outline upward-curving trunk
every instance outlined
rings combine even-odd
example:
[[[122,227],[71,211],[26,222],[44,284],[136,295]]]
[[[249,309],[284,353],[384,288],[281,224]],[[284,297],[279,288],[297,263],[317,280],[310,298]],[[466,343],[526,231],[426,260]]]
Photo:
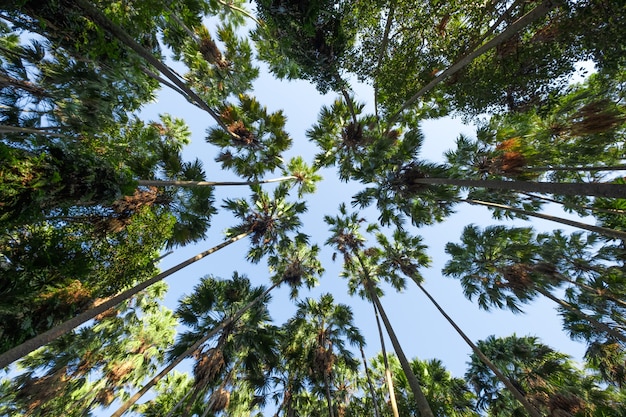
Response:
[[[108,298],[98,304],[94,307],[81,313],[74,317],[33,338],[32,338],[0,355],[0,370],[17,360],[74,329],[124,301],[129,299],[141,291],[173,274],[174,273],[227,246],[249,235],[251,230],[233,237],[212,248],[193,257],[159,274],[152,278],[114,296]]]
[[[418,287],[427,297],[452,326],[484,364],[489,368],[511,393],[522,405],[531,417],[543,417],[530,403],[526,398],[498,368],[493,363],[466,335],[436,301],[426,289],[418,282],[414,280],[414,281]]]

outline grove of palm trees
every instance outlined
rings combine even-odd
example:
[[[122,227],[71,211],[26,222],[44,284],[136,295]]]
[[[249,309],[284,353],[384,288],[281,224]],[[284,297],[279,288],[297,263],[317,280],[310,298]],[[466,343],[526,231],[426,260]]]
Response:
[[[0,416],[92,416],[459,417],[463,416],[586,417],[626,416],[626,25],[625,0],[346,1],[296,0],[118,0],[1,0],[0,17]],[[432,144],[447,149],[434,155]]]

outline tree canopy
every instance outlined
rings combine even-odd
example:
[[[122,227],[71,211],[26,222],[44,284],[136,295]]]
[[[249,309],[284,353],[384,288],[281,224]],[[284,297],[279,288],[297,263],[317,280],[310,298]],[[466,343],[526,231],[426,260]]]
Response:
[[[626,415],[626,199],[625,2],[592,0],[427,1],[231,0],[138,1],[60,0],[0,1],[0,388],[0,414],[20,416],[221,416],[508,416],[593,417]],[[544,339],[501,324],[542,308],[554,324]],[[463,369],[446,364],[441,332],[434,323],[451,327],[469,346],[457,355]],[[425,129],[432,122],[469,126],[463,134]],[[433,155],[430,144],[449,143],[444,153]]]

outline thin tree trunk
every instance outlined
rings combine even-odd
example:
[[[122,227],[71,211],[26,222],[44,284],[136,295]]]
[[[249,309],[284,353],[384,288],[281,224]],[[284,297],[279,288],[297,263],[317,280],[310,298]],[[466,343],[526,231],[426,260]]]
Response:
[[[612,166],[567,166],[549,167],[551,166],[527,167],[523,168],[523,172],[537,172],[560,171],[568,171],[572,172],[581,171],[595,172],[602,171],[621,171],[626,170],[626,165],[614,165]]]
[[[71,136],[65,134],[52,131],[46,128],[28,128],[16,126],[0,125],[0,133],[17,133],[34,134],[44,136],[58,137],[65,138],[71,138]]]
[[[333,407],[332,398],[330,390],[330,384],[328,375],[325,374],[324,377],[325,391],[329,413],[329,417],[334,417],[334,412]]]
[[[483,45],[460,59],[456,63],[449,67],[425,86],[408,99],[394,115],[390,117],[388,124],[389,128],[398,120],[402,112],[422,96],[430,91],[437,85],[447,78],[453,75],[468,65],[475,59],[484,53],[509,39],[528,25],[544,16],[555,7],[558,1],[548,0],[544,0],[542,3],[510,25],[505,30]]]
[[[117,410],[110,417],[120,417],[148,391],[165,376],[187,357],[191,355],[204,343],[228,326],[235,322],[248,310],[265,297],[274,289],[283,282],[279,282],[272,285],[260,295],[242,308],[230,318],[223,321],[216,328],[212,330],[203,337],[197,341],[184,352],[175,359],[157,375],[150,380],[143,388],[131,397]]]
[[[128,299],[143,290],[180,270],[221,249],[245,237],[252,232],[249,231],[233,237],[212,248],[193,257],[161,273],[150,279],[139,284],[134,287],[119,294],[105,299],[94,307],[81,313],[74,317],[31,339],[30,339],[0,355],[0,369],[5,367],[42,346],[69,332],[75,328],[94,318],[98,315]]]
[[[508,210],[516,213],[551,221],[596,233],[615,239],[626,240],[626,232],[606,228],[587,224],[559,217],[539,213],[535,213],[505,205],[477,200],[466,199],[457,201],[466,202],[473,205],[478,205]]]
[[[446,319],[480,359],[496,376],[522,405],[531,417],[542,417],[542,415],[530,404],[526,398],[495,365],[466,335],[460,328],[443,309],[423,286],[418,281],[414,280],[419,289],[424,293],[438,310]]]
[[[278,178],[256,181],[190,181],[168,180],[138,180],[137,183],[141,186],[147,186],[164,187],[168,186],[187,187],[197,187],[220,186],[237,186],[256,185],[268,183],[280,182],[295,179],[299,179],[295,176],[287,176]]]
[[[364,350],[362,346],[359,347],[363,362],[368,386],[372,400],[374,408],[374,413],[375,417],[380,417],[379,405],[376,396],[375,390],[371,379],[371,375],[369,371],[369,368],[367,364],[367,359],[365,355]]]
[[[386,348],[384,340],[384,336],[380,322],[379,314],[375,304],[371,303],[374,309],[375,317],[379,334],[381,345],[381,352],[383,356],[383,361],[385,369],[385,378],[387,381],[387,385],[389,393],[392,410],[394,417],[399,417],[399,412],[397,407],[397,403],[392,375],[389,365]]]
[[[577,210],[584,211],[584,210],[598,213],[604,213],[617,215],[621,215],[626,214],[626,210],[610,209],[604,209],[598,208],[591,206],[582,206],[574,204],[567,203],[554,199],[529,193],[522,192],[521,194],[526,196],[530,198],[530,199],[548,202],[559,204],[565,208]]]
[[[135,41],[124,29],[113,22],[103,14],[92,4],[87,0],[76,0],[75,2],[83,11],[89,17],[97,24],[106,30],[123,44],[131,49],[150,64],[157,69],[190,98],[213,118],[229,135],[233,135],[217,113],[211,109],[206,102],[202,99],[179,78],[169,67],[152,55],[152,53]]]
[[[565,301],[558,298],[549,292],[540,287],[534,286],[533,289],[553,301],[566,310],[587,321],[598,331],[604,332],[623,343],[626,343],[626,336],[618,332],[607,325],[584,313],[575,307]]]
[[[612,198],[626,198],[626,184],[598,183],[562,183],[517,181],[487,180],[474,180],[447,178],[419,178],[412,181],[416,184],[435,185],[446,185],[462,187],[482,188],[551,194],[562,195],[585,196],[592,196]]]
[[[435,417],[426,398],[420,386],[417,378],[414,374],[393,329],[389,321],[380,301],[373,288],[371,288],[372,283],[368,280],[365,284],[370,287],[368,290],[370,296],[380,314],[395,351],[413,393],[415,401],[420,413],[421,417]]]

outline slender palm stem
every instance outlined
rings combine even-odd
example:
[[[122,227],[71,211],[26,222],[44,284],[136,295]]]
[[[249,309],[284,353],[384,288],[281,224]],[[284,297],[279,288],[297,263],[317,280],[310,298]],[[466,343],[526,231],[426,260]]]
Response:
[[[389,393],[392,410],[394,417],[399,417],[399,415],[393,380],[390,368],[386,349],[384,339],[384,337],[378,311],[374,303],[372,303],[374,310],[378,331],[381,344],[381,352],[383,357],[383,361],[385,370],[385,379],[387,380],[387,384]]]
[[[231,317],[223,321],[217,326],[196,342],[174,360],[157,375],[150,380],[143,388],[131,397],[117,410],[110,417],[120,417],[147,392],[157,383],[187,357],[191,355],[204,343],[228,326],[235,322],[248,310],[264,298],[274,289],[282,283],[278,282],[271,286],[256,298],[247,304]]]
[[[226,186],[238,186],[255,185],[285,181],[299,178],[295,176],[285,176],[282,177],[271,179],[255,181],[190,181],[168,180],[138,180],[137,183],[141,186],[148,186],[163,187],[167,186],[188,187]]]
[[[579,309],[563,300],[556,297],[551,293],[542,288],[535,286],[534,289],[541,294],[553,301],[566,310],[572,313],[582,319],[589,322],[592,326],[598,330],[606,333],[617,340],[619,340],[623,343],[626,343],[626,336],[613,329],[606,324],[597,320],[591,316],[583,313]]]
[[[601,213],[614,214],[618,215],[622,214],[626,214],[626,210],[610,209],[604,209],[598,208],[591,206],[582,206],[568,203],[564,202],[551,198],[537,195],[530,193],[523,192],[519,193],[526,196],[533,200],[544,201],[559,204],[565,208],[569,209],[582,210],[580,211],[587,210],[593,212]]]
[[[50,342],[92,319],[98,315],[128,299],[152,285],[158,282],[180,270],[221,249],[249,235],[252,231],[247,231],[231,238],[214,247],[191,258],[159,274],[152,278],[116,295],[103,300],[91,309],[81,313],[76,316],[29,340],[7,351],[0,355],[0,369],[9,365],[13,362]]]
[[[367,359],[364,352],[363,346],[359,346],[360,351],[363,362],[364,367],[369,391],[370,391],[370,395],[372,399],[374,409],[374,413],[375,417],[380,417],[379,405],[377,400],[376,395],[372,381],[371,376],[367,362]]]
[[[146,49],[138,43],[122,28],[110,20],[103,14],[88,0],[76,0],[76,3],[83,11],[88,16],[122,43],[131,49],[150,64],[157,69],[190,98],[213,118],[223,130],[232,135],[225,123],[221,119],[219,115],[202,99],[191,89],[166,65],[155,57]]]
[[[423,87],[404,103],[401,107],[389,120],[388,130],[397,121],[404,110],[405,110],[418,99],[430,91],[437,85],[447,78],[455,74],[469,64],[475,59],[489,50],[511,38],[529,24],[543,17],[556,6],[557,1],[549,0],[544,0],[542,3],[513,23],[502,32],[486,43],[472,52],[459,59],[456,63],[450,66],[425,86]]]
[[[532,417],[542,417],[540,413],[530,404],[526,398],[512,383],[495,365],[466,335],[460,328],[443,309],[425,288],[416,280],[414,280],[419,289],[424,293],[437,309],[441,313],[484,364],[488,367],[522,405]]]
[[[468,203],[474,205],[480,205],[489,207],[498,208],[524,215],[551,221],[596,233],[615,239],[626,240],[626,232],[605,228],[555,216],[548,215],[540,213],[536,213],[520,209],[505,205],[477,200],[467,199],[457,201],[459,201]]]
[[[422,417],[435,417],[426,398],[419,384],[419,381],[412,371],[412,370],[388,318],[377,295],[376,295],[374,290],[370,289],[369,292],[380,314],[395,351],[410,386],[413,392],[416,403]]]
[[[433,185],[447,185],[460,187],[481,188],[527,192],[543,193],[560,195],[585,196],[593,196],[611,198],[623,198],[626,194],[626,184],[602,183],[560,183],[544,182],[522,181],[480,180],[449,178],[419,178],[412,181],[416,184]]]

